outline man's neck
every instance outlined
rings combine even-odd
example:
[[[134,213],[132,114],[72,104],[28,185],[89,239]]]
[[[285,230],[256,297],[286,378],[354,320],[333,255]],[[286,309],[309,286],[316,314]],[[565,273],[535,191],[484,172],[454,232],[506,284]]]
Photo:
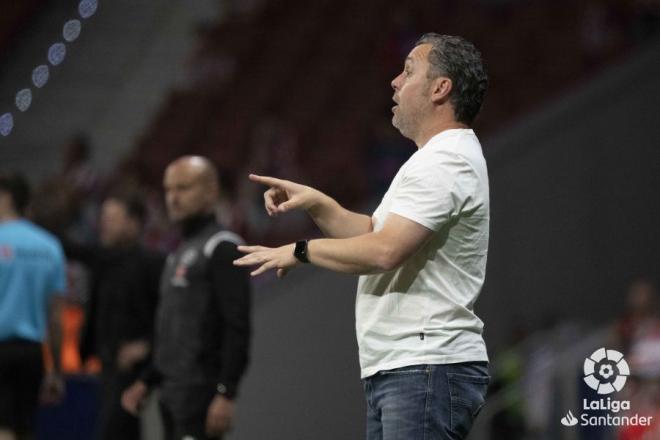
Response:
[[[123,238],[115,242],[109,243],[101,243],[104,248],[119,250],[124,250],[131,249],[139,245],[139,241],[137,237],[132,237],[130,238]]]
[[[183,221],[180,225],[182,233],[184,237],[188,238],[196,234],[205,227],[216,220],[212,211],[207,213],[201,213],[187,219]]]
[[[0,223],[1,223],[18,220],[20,217],[16,214],[12,212],[0,212]]]
[[[420,130],[419,134],[413,139],[418,149],[423,148],[431,138],[447,130],[454,129],[466,129],[471,128],[466,124],[455,121],[442,121],[428,126]]]

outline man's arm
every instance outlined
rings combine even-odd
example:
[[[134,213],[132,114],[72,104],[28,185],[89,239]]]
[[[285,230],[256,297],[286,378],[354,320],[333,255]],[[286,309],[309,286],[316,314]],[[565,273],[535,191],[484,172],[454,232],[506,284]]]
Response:
[[[162,374],[158,371],[153,362],[152,357],[142,369],[139,378],[133,384],[123,391],[120,399],[120,403],[123,409],[132,415],[137,416],[147,397],[151,389],[158,385],[162,382],[163,378]]]
[[[48,309],[48,333],[47,338],[49,347],[53,360],[53,373],[60,374],[61,359],[62,329],[61,318],[65,301],[63,294],[53,294],[50,299]]]
[[[354,237],[341,239],[322,239],[309,241],[308,256],[310,263],[333,271],[356,274],[366,274],[390,271],[401,265],[424,245],[432,235],[433,231],[407,218],[394,214],[390,214],[381,230]],[[267,248],[259,246],[240,246],[238,250],[247,254],[234,262],[235,265],[242,266],[258,265],[260,267],[252,272],[253,277],[271,269],[277,269],[280,276],[299,262],[293,255],[294,243],[277,248]]]
[[[307,211],[310,216],[325,236],[329,238],[346,238],[358,236],[373,231],[372,217],[350,211],[344,208],[332,198],[318,191],[314,190],[318,193],[316,201]]]
[[[251,332],[250,317],[251,302],[249,277],[245,270],[233,266],[232,261],[241,256],[233,242],[223,241],[217,245],[211,256],[210,266],[210,275],[211,287],[218,309],[221,314],[220,320],[222,327],[221,361],[222,369],[218,377],[218,383],[225,387],[223,394],[232,400],[237,393],[238,384],[248,364],[250,336]]]
[[[131,298],[134,317],[136,321],[133,325],[130,338],[120,344],[117,355],[117,365],[120,370],[126,371],[138,365],[145,363],[151,350],[153,341],[153,332],[155,324],[155,312],[157,307],[159,292],[160,278],[165,260],[165,256],[143,250],[138,255],[137,264],[140,270],[139,290]]]
[[[225,241],[218,244],[212,254],[210,264],[210,279],[216,303],[221,316],[219,320],[223,328],[223,338],[221,348],[221,370],[218,376],[216,388],[217,393],[208,407],[206,421],[206,433],[210,436],[216,436],[231,429],[235,407],[234,400],[238,391],[239,382],[248,364],[251,327],[250,320],[250,287],[249,278],[245,270],[233,266],[232,261],[240,256],[234,243]]]
[[[163,379],[162,375],[155,366],[153,357],[155,317],[155,311],[157,306],[160,275],[163,269],[165,257],[160,255],[144,255],[145,264],[146,278],[147,283],[144,287],[144,303],[148,309],[142,311],[148,314],[149,327],[148,334],[149,337],[148,350],[144,364],[140,366],[140,373],[138,379],[122,393],[120,401],[122,408],[131,414],[138,415],[139,411],[144,403],[151,389],[159,385]]]
[[[61,374],[61,358],[62,332],[61,319],[64,302],[64,296],[61,294],[52,294],[49,301],[48,308],[48,328],[47,341],[53,361],[52,371],[47,374],[44,378],[41,387],[41,394],[40,399],[42,403],[48,404],[52,404],[60,402],[64,393],[64,383]]]
[[[52,271],[50,281],[48,287],[49,291],[47,309],[47,333],[46,337],[52,358],[53,362],[53,369],[45,376],[41,385],[41,393],[40,398],[42,403],[49,404],[58,403],[62,398],[64,394],[64,383],[60,375],[61,365],[62,326],[61,321],[63,309],[65,302],[65,292],[67,291],[65,258],[59,242],[56,242]]]
[[[344,239],[323,239],[310,241],[308,247],[308,256],[310,263],[333,271],[356,274],[365,274],[385,272],[396,269],[421,248],[426,241],[430,238],[433,232],[425,227],[408,219],[391,213],[381,230],[355,237]]]
[[[372,220],[369,216],[353,212],[344,208],[332,198],[313,188],[285,180],[251,174],[250,180],[266,185],[270,187],[264,194],[264,200],[267,213],[271,216],[275,216],[293,209],[301,209],[306,211],[317,225],[325,236],[331,238],[346,238],[365,234],[373,230]]]

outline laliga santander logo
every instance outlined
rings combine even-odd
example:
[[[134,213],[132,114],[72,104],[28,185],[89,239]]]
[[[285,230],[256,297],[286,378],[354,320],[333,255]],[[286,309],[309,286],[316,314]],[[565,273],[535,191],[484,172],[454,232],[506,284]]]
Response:
[[[582,398],[582,413],[575,416],[570,410],[561,420],[562,425],[569,427],[578,425],[583,426],[651,426],[654,417],[631,412],[630,400],[619,400],[609,397],[595,399]],[[600,348],[592,353],[584,362],[584,382],[600,395],[608,395],[622,390],[630,373],[629,366],[619,351]]]
[[[595,390],[598,394],[605,395],[620,391],[622,390],[630,373],[629,367],[623,356],[619,351],[600,348],[591,354],[584,362],[584,382],[591,388]]]

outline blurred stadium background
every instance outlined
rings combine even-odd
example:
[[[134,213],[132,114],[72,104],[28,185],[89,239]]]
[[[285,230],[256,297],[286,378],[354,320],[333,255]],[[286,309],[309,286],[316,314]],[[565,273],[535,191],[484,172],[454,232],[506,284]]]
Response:
[[[288,215],[273,221],[262,212],[262,189],[246,181],[250,171],[313,184],[354,209],[368,212],[376,205],[398,167],[415,149],[390,126],[391,83],[417,36],[426,31],[461,35],[477,44],[489,68],[490,89],[475,127],[484,147],[491,178],[492,220],[488,276],[476,310],[484,322],[494,382],[471,439],[660,439],[660,435],[605,428],[564,428],[558,421],[570,409],[576,411],[587,392],[582,380],[582,361],[601,345],[624,351],[634,375],[626,392],[638,411],[660,416],[660,326],[655,299],[660,259],[660,111],[660,3],[656,0],[203,0],[99,0],[97,13],[82,21],[80,37],[67,44],[63,62],[50,66],[48,82],[39,89],[30,84],[34,67],[48,63],[48,47],[61,40],[64,22],[79,17],[79,0],[0,0],[0,115],[12,114],[0,138],[0,168],[27,173],[38,192],[31,214],[41,225],[82,242],[94,240],[99,201],[116,186],[139,188],[149,199],[149,223],[143,239],[148,246],[165,251],[177,242],[163,215],[160,184],[165,164],[185,153],[208,155],[220,168],[224,189],[221,213],[225,222],[253,242],[274,244],[317,233],[305,216]],[[353,312],[355,278],[305,268],[281,282],[265,276],[255,280],[255,332],[252,363],[240,397],[238,421],[230,439],[354,439],[363,437],[364,405],[357,362]],[[86,301],[85,271],[72,262],[65,363],[70,391],[63,406],[40,411],[39,438],[88,439],[96,415],[94,365],[84,365],[76,355],[76,336]],[[151,438],[159,438],[157,418],[153,412],[144,419]],[[17,91],[31,87],[32,102],[21,101],[16,107]]]

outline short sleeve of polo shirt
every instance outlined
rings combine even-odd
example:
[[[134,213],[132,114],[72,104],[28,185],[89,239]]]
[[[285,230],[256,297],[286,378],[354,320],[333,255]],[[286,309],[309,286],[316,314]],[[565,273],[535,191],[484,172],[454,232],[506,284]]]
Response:
[[[419,154],[408,163],[403,176],[393,194],[389,212],[399,215],[415,222],[433,231],[437,231],[451,219],[455,216],[460,205],[456,182],[460,166],[445,153],[435,152],[428,152],[431,154]]]

